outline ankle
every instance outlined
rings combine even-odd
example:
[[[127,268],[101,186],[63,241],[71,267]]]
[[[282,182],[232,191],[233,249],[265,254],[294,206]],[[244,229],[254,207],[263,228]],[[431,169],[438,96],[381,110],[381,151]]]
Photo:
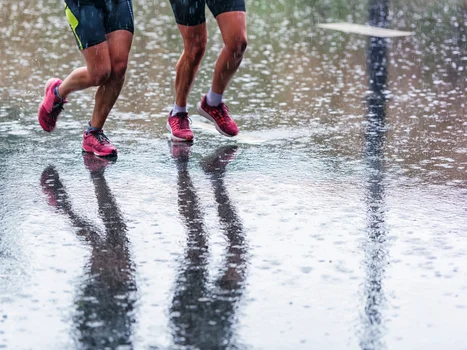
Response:
[[[88,127],[86,131],[86,134],[89,134],[91,132],[97,132],[103,130],[100,128],[92,127],[91,124],[90,120],[88,123]]]
[[[57,85],[54,89],[54,94],[57,99],[61,102],[62,102],[66,99],[60,95],[59,90],[59,86],[61,85]]]
[[[180,106],[176,104],[178,103],[174,103],[174,106],[172,111],[172,115],[175,115],[179,113],[188,113],[187,106]]]
[[[214,107],[218,107],[222,102],[223,98],[223,94],[219,94],[212,91],[212,89],[210,89],[206,96],[206,101],[209,106]]]

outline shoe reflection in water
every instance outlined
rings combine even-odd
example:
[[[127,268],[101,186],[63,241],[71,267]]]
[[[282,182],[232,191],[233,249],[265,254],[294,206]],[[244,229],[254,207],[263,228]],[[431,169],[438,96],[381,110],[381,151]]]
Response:
[[[187,234],[186,251],[176,279],[174,295],[170,311],[175,345],[190,349],[219,349],[236,348],[235,335],[236,311],[244,291],[247,260],[247,250],[242,225],[230,200],[224,182],[227,164],[233,159],[237,150],[237,146],[227,146],[220,148],[212,155],[201,162],[202,168],[210,178],[213,185],[218,214],[227,242],[226,250],[222,262],[222,267],[216,276],[209,277],[209,251],[207,234],[199,201],[188,170],[190,145],[173,143],[171,151],[177,165],[178,173],[178,191],[179,211],[185,223]]]
[[[84,154],[84,163],[90,172],[99,209],[99,214],[105,226],[104,232],[97,227],[74,210],[69,197],[56,169],[52,166],[47,167],[42,173],[41,182],[42,189],[48,198],[48,203],[70,219],[73,226],[77,229],[77,233],[91,249],[91,254],[85,269],[85,274],[80,284],[75,300],[76,311],[73,317],[76,339],[79,344],[78,348],[93,349],[114,349],[120,346],[125,346],[132,349],[132,328],[135,313],[134,306],[136,299],[136,286],[133,265],[131,259],[128,240],[126,236],[127,228],[120,211],[104,177],[104,168],[112,162],[108,159],[95,157],[91,154]]]

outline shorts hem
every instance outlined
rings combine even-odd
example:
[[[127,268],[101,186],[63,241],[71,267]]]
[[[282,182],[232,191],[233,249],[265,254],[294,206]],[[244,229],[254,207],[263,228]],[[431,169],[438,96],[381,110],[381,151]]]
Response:
[[[89,48],[97,45],[106,41],[104,38],[103,40],[95,41],[90,43],[86,43],[81,49],[80,47],[80,51],[82,51]]]
[[[82,51],[93,46],[95,46],[106,41],[106,39],[102,39],[104,40],[95,41],[90,43],[86,43],[86,45],[83,45],[83,48],[79,50]],[[106,35],[119,30],[124,30],[129,32],[132,34],[134,34],[134,28],[133,30],[126,28],[120,28],[111,31],[107,33],[106,34]]]
[[[245,12],[246,14],[246,8],[244,6],[240,6],[225,10],[224,10],[221,12],[212,15],[216,18],[220,15],[224,13],[233,12]]]
[[[176,19],[176,23],[179,25],[192,27],[195,26],[202,24],[206,22],[206,21],[205,17],[203,20],[199,20],[194,22],[189,22]]]
[[[106,32],[106,35],[116,31],[123,30],[128,31],[132,34],[134,34],[134,28],[117,28],[115,29],[114,29],[108,32]]]

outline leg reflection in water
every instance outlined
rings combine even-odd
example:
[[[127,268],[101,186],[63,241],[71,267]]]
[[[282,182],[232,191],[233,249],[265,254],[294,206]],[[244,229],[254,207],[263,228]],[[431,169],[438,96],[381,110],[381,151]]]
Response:
[[[235,335],[236,311],[244,291],[247,260],[247,249],[242,224],[229,198],[224,182],[227,164],[233,159],[237,150],[237,146],[227,146],[220,148],[212,155],[202,161],[201,166],[210,179],[214,188],[218,214],[227,243],[221,269],[217,278],[210,279],[208,273],[209,253],[208,240],[198,197],[188,171],[189,145],[173,144],[172,153],[176,161],[178,172],[178,191],[179,211],[185,223],[187,231],[187,245],[182,263],[177,277],[172,305],[170,310],[173,329],[174,343],[180,347],[190,349],[237,349]]]
[[[98,204],[99,212],[105,228],[104,232],[75,212],[69,197],[56,169],[52,166],[47,167],[42,173],[41,182],[42,189],[48,198],[48,203],[70,219],[73,226],[77,229],[77,233],[91,249],[91,254],[86,267],[85,275],[80,285],[75,302],[76,311],[73,318],[77,348],[90,349],[114,349],[119,347],[132,348],[132,326],[134,321],[136,294],[136,287],[134,269],[129,250],[129,243],[126,236],[127,228],[121,213],[104,177],[104,170],[111,160],[102,158],[98,158],[91,154],[84,154],[84,163],[90,172]]]

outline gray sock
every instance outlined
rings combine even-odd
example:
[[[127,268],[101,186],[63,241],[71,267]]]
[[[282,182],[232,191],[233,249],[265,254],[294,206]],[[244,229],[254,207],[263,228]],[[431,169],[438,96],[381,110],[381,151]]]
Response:
[[[86,133],[87,134],[91,133],[89,132],[94,132],[102,130],[100,129],[102,128],[98,128],[92,127],[90,121],[88,123],[88,127]]]
[[[178,104],[174,103],[173,112],[172,110],[172,115],[176,115],[178,113],[187,113],[187,106],[182,107],[177,105]]]
[[[62,102],[63,100],[63,99],[60,95],[58,91],[58,89],[59,85],[58,85],[54,88],[54,92],[55,96],[57,96]]]
[[[212,91],[212,89],[211,88],[207,94],[206,101],[208,105],[212,107],[216,107],[220,104],[222,103],[223,95],[224,94],[219,94]]]

